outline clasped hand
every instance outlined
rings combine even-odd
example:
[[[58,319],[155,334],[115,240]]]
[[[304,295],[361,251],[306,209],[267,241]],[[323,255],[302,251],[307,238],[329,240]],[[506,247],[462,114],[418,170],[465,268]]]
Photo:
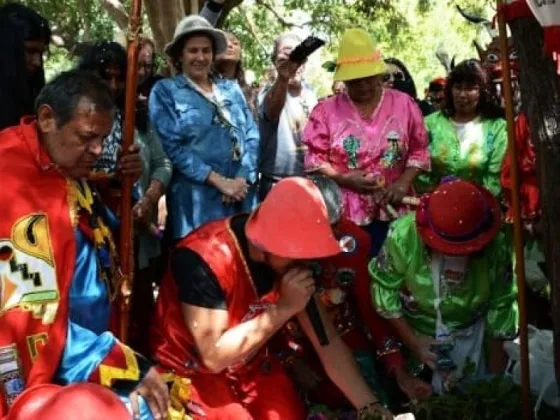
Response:
[[[217,188],[223,195],[223,202],[230,203],[242,201],[247,195],[249,186],[244,178],[240,177],[233,178],[235,179],[224,178],[218,183]]]

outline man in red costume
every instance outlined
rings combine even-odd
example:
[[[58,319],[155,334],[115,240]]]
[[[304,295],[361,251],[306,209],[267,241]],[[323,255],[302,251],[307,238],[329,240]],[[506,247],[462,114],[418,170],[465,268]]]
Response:
[[[115,250],[105,209],[94,192],[84,180],[101,151],[103,141],[112,127],[114,107],[108,87],[102,80],[86,72],[73,71],[62,74],[44,87],[36,101],[36,118],[24,118],[19,125],[0,132],[0,178],[2,182],[2,213],[0,227],[0,417],[6,414],[18,395],[27,388],[55,381],[63,385],[91,381],[114,390],[134,407],[132,411],[143,418],[161,418],[167,412],[167,389],[157,373],[149,363],[120,342],[109,331],[111,301],[119,287]],[[122,173],[138,177],[142,169],[138,148],[134,147],[120,159]]]
[[[352,351],[368,384],[380,397],[385,394],[381,388],[380,376],[376,372],[376,360],[383,363],[388,374],[395,379],[400,389],[411,399],[423,399],[431,395],[431,386],[407,372],[404,359],[400,351],[401,344],[391,330],[386,320],[379,316],[372,305],[369,293],[371,285],[367,267],[370,259],[369,252],[370,237],[364,230],[352,222],[342,217],[342,199],[339,188],[329,177],[313,176],[312,180],[319,188],[331,212],[329,218],[336,238],[342,246],[342,253],[331,257],[317,260],[310,264],[317,280],[318,294],[325,307],[327,316],[344,342]],[[329,379],[317,358],[314,350],[294,318],[276,335],[271,348],[310,402],[334,409],[340,409],[348,405],[347,400],[337,387]]]
[[[189,408],[195,419],[217,420],[221,419],[302,420],[306,418],[305,409],[293,385],[280,364],[268,349],[267,342],[291,317],[296,316],[304,332],[311,341],[331,380],[338,386],[362,417],[375,412],[383,418],[392,418],[366,384],[349,350],[338,336],[321,303],[317,302],[328,340],[328,345],[320,345],[305,309],[315,290],[315,282],[307,265],[309,261],[338,254],[341,250],[330,226],[327,207],[319,189],[310,181],[303,178],[293,177],[284,179],[274,186],[264,202],[251,215],[240,215],[206,224],[180,241],[171,258],[171,270],[161,286],[151,338],[154,357],[164,370],[179,377],[189,378],[192,383]]]

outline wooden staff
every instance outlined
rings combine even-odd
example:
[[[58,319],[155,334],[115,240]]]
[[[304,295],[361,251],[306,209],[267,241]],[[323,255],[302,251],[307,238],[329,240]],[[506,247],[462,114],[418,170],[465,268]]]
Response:
[[[122,281],[120,301],[121,316],[120,321],[120,340],[125,343],[128,341],[129,315],[134,273],[133,248],[132,194],[133,180],[130,176],[123,176],[122,183],[122,192],[120,208],[121,213],[120,218],[121,222],[120,239],[120,269],[123,277]],[[128,32],[126,90],[123,143],[122,147],[125,152],[133,145],[134,140],[137,91],[137,65],[141,26],[141,13],[142,5],[141,0],[132,0]]]
[[[512,204],[514,223],[515,270],[517,278],[518,292],[520,354],[522,397],[523,419],[531,419],[531,405],[529,363],[528,332],[525,268],[523,230],[521,215],[520,196],[520,185],[518,169],[518,153],[515,138],[515,114],[514,110],[508,42],[504,11],[503,0],[497,0],[499,39],[503,77],[502,85],[505,102],[509,151],[512,164],[510,165]]]

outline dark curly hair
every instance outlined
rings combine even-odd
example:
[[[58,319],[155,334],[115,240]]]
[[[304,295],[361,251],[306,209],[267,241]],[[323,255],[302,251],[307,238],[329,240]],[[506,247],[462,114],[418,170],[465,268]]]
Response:
[[[445,88],[445,105],[442,109],[442,113],[448,117],[452,117],[455,113],[454,100],[453,102],[452,90],[455,85],[462,83],[477,85],[480,90],[480,95],[477,107],[477,111],[482,119],[492,119],[503,118],[504,114],[494,90],[491,86],[488,75],[482,66],[479,60],[473,59],[468,59],[456,65],[447,77],[447,84]]]
[[[115,67],[119,69],[123,78],[126,78],[127,66],[127,57],[126,50],[119,43],[111,41],[102,41],[86,46],[79,60],[77,68],[81,70],[85,70],[93,72],[105,79],[107,70],[111,67]],[[124,97],[120,98],[116,98],[116,104],[122,111],[124,108]]]

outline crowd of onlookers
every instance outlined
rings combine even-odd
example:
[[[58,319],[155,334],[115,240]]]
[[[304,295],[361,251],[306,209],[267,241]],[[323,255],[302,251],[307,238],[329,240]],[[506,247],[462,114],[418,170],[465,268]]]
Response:
[[[176,26],[174,37],[164,49],[172,76],[164,77],[157,73],[155,44],[149,39],[143,39],[139,47],[137,96],[134,142],[139,146],[144,172],[135,185],[132,210],[135,223],[135,288],[132,306],[132,345],[141,352],[149,353],[148,336],[143,331],[150,321],[154,300],[154,289],[167,266],[167,251],[177,242],[208,222],[255,210],[279,181],[293,176],[322,175],[340,187],[343,219],[356,225],[369,235],[369,258],[378,257],[394,220],[410,214],[410,197],[437,190],[450,176],[477,184],[499,201],[503,194],[502,175],[507,144],[506,127],[500,103],[479,60],[467,60],[454,67],[446,77],[432,80],[422,99],[406,66],[396,58],[383,58],[370,35],[361,29],[349,29],[340,40],[331,96],[319,99],[304,77],[305,64],[290,60],[290,53],[304,40],[292,31],[276,37],[271,55],[271,66],[261,85],[246,83],[241,44],[235,33],[226,33],[214,27],[224,2],[209,0],[198,16],[187,16]],[[45,83],[43,60],[51,39],[50,23],[33,10],[15,3],[0,8],[0,46],[4,64],[0,68],[0,130],[17,124],[23,116],[35,114],[34,101]],[[117,175],[123,137],[127,57],[124,46],[108,39],[83,46],[75,68],[94,74],[109,86],[116,108],[113,124],[90,178],[106,205],[119,216],[121,181]],[[374,298],[375,304],[390,311],[398,298],[386,283]],[[380,271],[383,261],[369,270],[381,286],[387,277]],[[511,251],[504,241],[504,255]]]

